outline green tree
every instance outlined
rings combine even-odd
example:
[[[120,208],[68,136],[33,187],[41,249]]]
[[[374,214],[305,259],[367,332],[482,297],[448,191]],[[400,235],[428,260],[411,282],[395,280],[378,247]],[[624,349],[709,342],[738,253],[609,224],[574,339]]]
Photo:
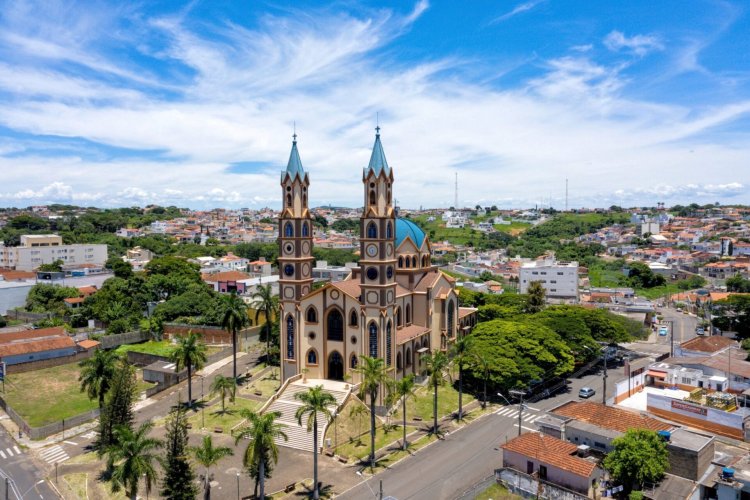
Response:
[[[458,421],[462,420],[463,416],[463,407],[462,402],[464,374],[464,367],[471,362],[474,358],[472,350],[473,348],[473,337],[466,335],[468,336],[461,336],[456,340],[451,349],[452,362],[458,366],[459,373],[458,384],[459,394]]]
[[[739,274],[734,276],[726,279],[727,292],[750,293],[750,279],[745,279]]]
[[[235,378],[218,375],[213,381],[210,388],[212,394],[217,394],[221,396],[222,409],[222,413],[225,412],[225,399],[228,395],[231,402],[234,402],[237,387],[237,383]]]
[[[259,493],[257,497],[263,500],[265,495],[266,461],[270,459],[275,465],[278,461],[278,448],[275,441],[276,438],[288,439],[283,430],[285,426],[275,421],[281,416],[281,412],[270,412],[262,414],[258,414],[247,409],[243,409],[240,414],[247,420],[248,424],[239,430],[235,436],[235,446],[243,439],[249,439],[250,441],[243,456],[243,465],[249,469],[257,469],[257,483],[259,487]]]
[[[117,256],[113,256],[106,261],[106,267],[112,270],[115,276],[124,279],[130,279],[133,275],[133,269],[130,263],[126,262],[121,258]]]
[[[233,361],[233,377],[237,380],[237,362],[236,358],[237,350],[237,333],[249,323],[249,319],[247,313],[247,304],[234,291],[228,295],[222,296],[222,311],[223,309],[221,324],[222,328],[231,333],[232,337]]]
[[[442,385],[445,372],[448,366],[448,357],[441,351],[437,350],[431,353],[425,353],[422,358],[425,363],[425,367],[428,377],[428,385],[433,388],[433,434],[437,435],[438,431],[438,387]]]
[[[105,403],[99,421],[99,432],[95,446],[101,453],[105,453],[109,447],[116,442],[115,430],[119,427],[131,428],[134,420],[133,407],[136,396],[136,385],[135,370],[126,360],[120,360],[115,370],[115,374],[111,386],[105,397]]]
[[[402,449],[406,450],[408,446],[407,438],[406,411],[406,407],[407,399],[415,396],[414,390],[415,386],[414,375],[412,373],[401,379],[394,382],[392,394],[398,399],[401,399],[403,418],[403,436]]]
[[[134,500],[137,498],[139,482],[142,477],[145,481],[146,493],[150,492],[157,478],[155,463],[160,460],[155,451],[164,446],[162,442],[148,436],[153,427],[153,423],[149,421],[144,423],[135,431],[129,427],[122,425],[116,426],[114,430],[115,441],[107,449],[107,462],[108,470],[111,470],[110,480],[113,492],[117,493],[123,488],[127,496]]]
[[[357,433],[357,444],[361,443],[361,433],[362,421],[369,412],[367,408],[361,404],[355,404],[350,408],[348,416],[356,421]]]
[[[211,480],[210,468],[218,463],[222,459],[233,454],[232,448],[226,447],[214,447],[211,435],[204,436],[200,446],[188,448],[195,458],[197,462],[205,468],[205,472],[202,477],[204,486],[204,500],[209,500],[211,496],[211,488],[210,484]]]
[[[256,325],[262,312],[266,320],[265,321],[266,352],[270,354],[272,329],[273,319],[277,316],[278,310],[278,298],[273,295],[271,284],[264,286],[259,286],[256,291],[252,295],[253,304],[256,309],[255,321],[256,319]],[[270,365],[270,355],[266,354],[267,361]]]
[[[145,269],[148,275],[163,275],[175,277],[178,276],[183,276],[195,282],[200,282],[200,265],[192,263],[181,257],[169,256],[164,256],[153,259],[146,264]]]
[[[177,346],[171,356],[171,360],[176,364],[175,369],[178,373],[183,367],[187,368],[188,378],[188,405],[193,407],[192,390],[192,377],[193,369],[200,370],[205,364],[207,360],[207,353],[206,346],[200,340],[200,335],[190,331],[185,335],[177,337]]]
[[[89,399],[98,399],[98,403],[100,414],[104,406],[105,396],[110,389],[117,365],[119,357],[114,350],[97,349],[93,356],[80,362],[79,366],[81,370],[79,377],[79,381],[81,384],[80,390],[86,392]]]
[[[363,355],[360,358],[358,367],[352,370],[359,375],[361,380],[360,391],[369,396],[370,418],[370,429],[371,447],[369,460],[372,468],[375,464],[375,436],[376,430],[375,407],[379,391],[381,387],[386,388],[389,380],[387,368],[383,359]]]
[[[532,314],[539,312],[544,308],[546,301],[546,291],[539,280],[530,282],[527,290],[528,298],[527,312]]]
[[[483,388],[482,409],[486,408],[487,400],[487,384],[489,376],[489,361],[488,357],[484,352],[478,351],[475,348],[473,354],[476,361],[476,368],[481,377],[483,384]]]
[[[294,394],[295,398],[303,404],[295,412],[295,417],[301,427],[303,418],[307,416],[306,425],[309,433],[311,430],[313,434],[313,459],[314,478],[313,500],[319,500],[318,471],[318,416],[321,416],[326,424],[334,417],[331,408],[335,408],[337,404],[336,400],[333,395],[323,389],[322,384],[309,389],[305,392],[301,392]]]
[[[38,271],[47,272],[61,272],[64,264],[64,260],[58,259],[51,263],[42,264],[38,267]]]
[[[661,479],[669,466],[668,453],[664,439],[654,431],[643,429],[629,429],[625,434],[612,441],[613,449],[605,458],[603,462],[604,467],[612,476],[616,480],[622,483],[628,491],[635,489],[642,489],[644,483],[654,483]]]
[[[172,411],[166,422],[166,436],[165,440],[166,454],[163,465],[165,470],[162,482],[161,496],[171,500],[193,500],[198,492],[194,484],[195,474],[188,456],[188,434],[187,417],[184,407],[178,405],[177,409]]]

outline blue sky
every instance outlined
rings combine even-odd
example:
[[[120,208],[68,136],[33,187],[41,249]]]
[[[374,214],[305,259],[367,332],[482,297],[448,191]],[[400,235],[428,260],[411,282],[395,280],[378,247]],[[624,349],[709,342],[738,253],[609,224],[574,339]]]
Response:
[[[750,203],[750,4],[743,1],[592,1],[584,0],[360,2],[277,1],[109,2],[0,1],[0,205],[19,206],[56,202],[101,206],[173,204],[195,208],[279,206],[278,172],[287,161],[295,121],[302,160],[312,179],[311,204],[361,205],[361,168],[367,164],[378,114],[385,151],[396,177],[395,196],[403,207],[445,207],[453,204],[455,172],[459,177],[459,203],[522,207],[551,203],[562,209],[567,177],[571,207],[701,202]]]

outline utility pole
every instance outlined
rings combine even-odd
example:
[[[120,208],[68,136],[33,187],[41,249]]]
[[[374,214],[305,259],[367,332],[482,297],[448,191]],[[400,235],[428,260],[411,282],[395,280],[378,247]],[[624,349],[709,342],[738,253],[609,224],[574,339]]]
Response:
[[[603,365],[603,381],[602,400],[602,404],[606,406],[607,382],[607,361],[609,350],[609,346],[607,345],[604,350]]]
[[[519,390],[512,390],[508,392],[511,395],[519,398],[519,403],[518,426],[518,436],[520,436],[522,432],[522,414],[524,407],[523,402],[523,398],[525,394],[525,391]]]

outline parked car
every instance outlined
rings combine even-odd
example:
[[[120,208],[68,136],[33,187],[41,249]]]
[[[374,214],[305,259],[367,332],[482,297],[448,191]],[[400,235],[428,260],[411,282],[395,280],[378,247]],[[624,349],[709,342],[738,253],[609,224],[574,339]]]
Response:
[[[595,395],[596,393],[594,389],[589,387],[582,387],[579,391],[579,397],[584,398],[589,398]]]
[[[695,331],[696,335],[697,335],[701,336],[705,334],[704,328],[702,327],[697,327]]]
[[[666,326],[662,326],[659,328],[658,335],[660,336],[664,336],[668,335],[668,327]]]

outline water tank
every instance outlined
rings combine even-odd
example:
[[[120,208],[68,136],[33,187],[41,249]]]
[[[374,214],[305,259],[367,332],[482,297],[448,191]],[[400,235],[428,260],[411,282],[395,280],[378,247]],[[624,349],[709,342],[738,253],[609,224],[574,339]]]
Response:
[[[670,431],[660,430],[659,432],[658,430],[658,435],[663,439],[668,442],[671,440],[671,433]]]
[[[722,470],[722,477],[725,479],[733,479],[734,475],[734,471],[735,472],[733,468],[725,467]]]

